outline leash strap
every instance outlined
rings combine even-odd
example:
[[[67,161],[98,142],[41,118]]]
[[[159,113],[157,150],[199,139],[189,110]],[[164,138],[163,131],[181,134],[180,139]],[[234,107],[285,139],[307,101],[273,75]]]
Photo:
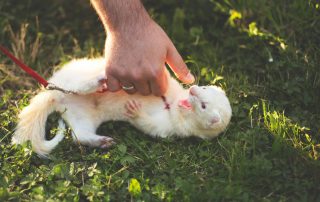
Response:
[[[167,101],[165,96],[161,96],[162,99],[165,105],[165,109],[170,110],[170,105]]]
[[[57,90],[62,92],[66,94],[77,94],[79,93],[70,90],[66,90],[55,85],[51,83],[48,83],[48,85],[46,87],[47,90]]]
[[[49,83],[42,77],[31,68],[26,65],[23,63],[13,55],[6,49],[2,46],[0,44],[0,50],[7,56],[16,64],[28,74],[38,81],[39,83],[45,87],[47,87]]]

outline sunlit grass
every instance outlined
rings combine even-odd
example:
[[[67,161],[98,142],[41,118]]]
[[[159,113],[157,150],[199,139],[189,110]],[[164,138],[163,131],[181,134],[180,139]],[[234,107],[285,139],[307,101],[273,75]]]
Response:
[[[90,148],[73,143],[68,130],[65,138],[47,159],[42,159],[32,152],[30,143],[20,146],[10,146],[11,136],[16,125],[18,112],[28,104],[31,97],[37,93],[38,84],[14,65],[0,53],[0,201],[171,201],[320,201],[319,187],[320,113],[319,102],[320,75],[319,68],[320,61],[319,52],[320,18],[318,2],[301,0],[294,1],[244,0],[237,1],[211,0],[207,1],[184,1],[183,4],[176,1],[145,1],[145,5],[152,16],[165,30],[173,41],[197,79],[196,83],[203,85],[218,85],[225,89],[232,105],[233,115],[229,128],[219,138],[208,141],[192,138],[153,139],[125,123],[105,123],[98,130],[99,134],[112,136],[118,142],[111,150],[105,150]],[[14,5],[13,1],[0,1],[0,26],[4,28],[0,35],[1,43],[47,79],[54,70],[73,58],[86,57],[97,57],[103,55],[105,35],[101,24],[87,0],[81,0],[44,2],[39,0],[27,0],[23,3]],[[47,131],[51,137],[56,130],[56,119],[54,115],[49,118]]]
[[[320,146],[317,141],[318,137],[313,137],[310,133],[310,129],[304,126],[300,126],[299,124],[295,123],[287,117],[286,117],[284,112],[279,112],[274,110],[270,110],[269,104],[268,106],[264,100],[261,103],[253,105],[250,111],[251,121],[253,118],[253,114],[258,113],[257,117],[260,117],[257,119],[262,121],[264,126],[273,136],[276,142],[280,142],[286,144],[295,148],[304,153],[309,157],[314,160],[318,160],[319,156]],[[258,125],[261,125],[258,121]]]

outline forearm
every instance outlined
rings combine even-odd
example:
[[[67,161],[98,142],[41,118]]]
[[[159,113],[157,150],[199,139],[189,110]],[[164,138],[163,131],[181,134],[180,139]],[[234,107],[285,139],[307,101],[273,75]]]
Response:
[[[141,0],[91,0],[91,1],[99,16],[102,21],[105,28],[108,34],[130,33],[132,30],[136,31],[135,27],[146,27],[151,20],[148,14],[140,1]]]

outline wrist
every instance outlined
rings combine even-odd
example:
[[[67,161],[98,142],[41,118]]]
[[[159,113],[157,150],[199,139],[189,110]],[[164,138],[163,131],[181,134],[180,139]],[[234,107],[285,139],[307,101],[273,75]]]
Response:
[[[140,16],[134,19],[130,20],[124,20],[117,25],[114,26],[109,24],[110,25],[106,26],[106,31],[108,36],[121,37],[119,38],[129,37],[131,37],[129,38],[141,36],[139,37],[145,37],[143,36],[147,31],[147,30],[151,28],[154,22],[147,13],[145,14],[140,14]]]
[[[91,0],[91,1],[104,25],[106,31],[108,35],[121,34],[119,35],[126,34],[133,34],[137,32],[137,30],[143,29],[149,25],[152,20],[140,1],[141,0]]]

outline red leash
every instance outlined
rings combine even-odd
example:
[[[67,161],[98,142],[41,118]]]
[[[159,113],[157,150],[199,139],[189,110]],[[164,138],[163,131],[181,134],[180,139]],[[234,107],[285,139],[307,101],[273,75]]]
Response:
[[[18,59],[6,49],[2,46],[0,44],[0,50],[7,56],[22,69],[36,80],[48,90],[57,90],[67,94],[77,94],[76,92],[65,90],[51,83],[50,83],[33,70],[32,68],[26,65]]]
[[[38,81],[39,83],[45,87],[47,87],[49,83],[42,77],[31,68],[26,65],[23,63],[18,59],[2,46],[0,44],[0,50],[6,55],[15,63],[28,74]]]

